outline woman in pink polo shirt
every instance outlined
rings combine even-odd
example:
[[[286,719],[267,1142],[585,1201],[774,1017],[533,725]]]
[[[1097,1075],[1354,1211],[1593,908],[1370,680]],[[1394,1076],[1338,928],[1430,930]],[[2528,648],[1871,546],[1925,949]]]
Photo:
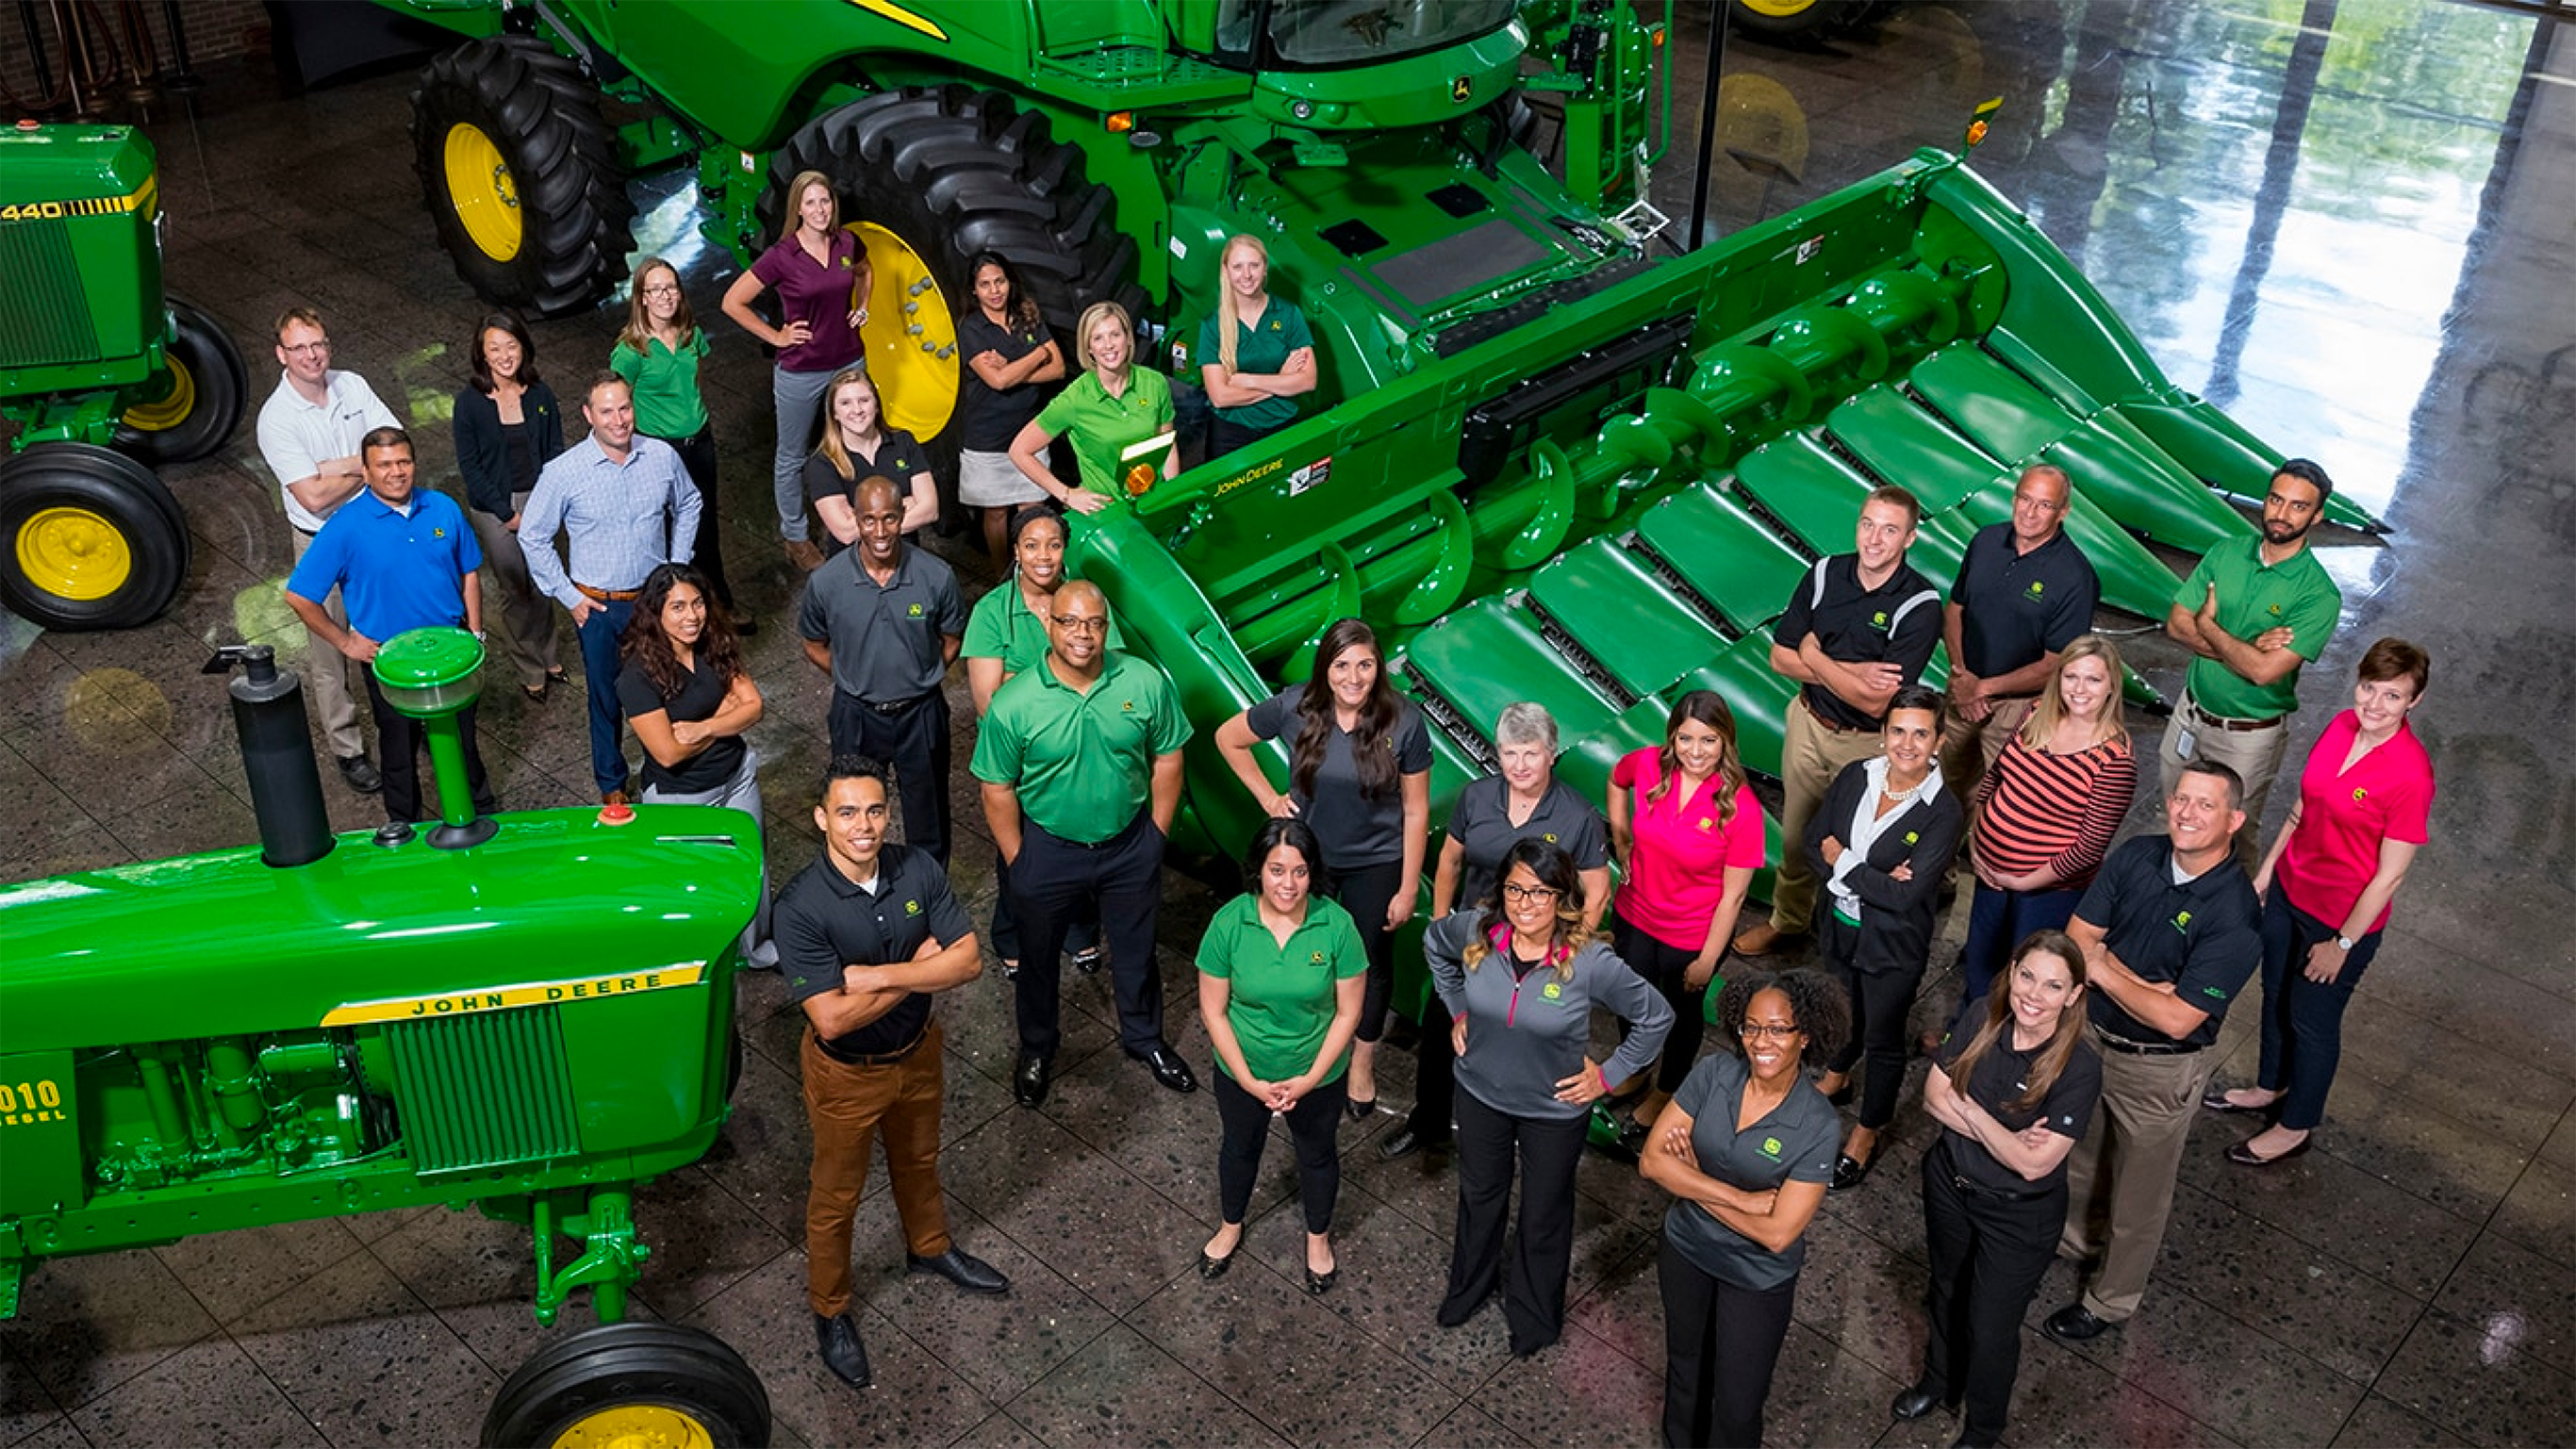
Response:
[[[1670,709],[1664,746],[1634,751],[1613,766],[1608,802],[1612,849],[1624,881],[1613,900],[1613,941],[1618,956],[1665,995],[1676,1017],[1653,1082],[1633,1112],[1634,1132],[1655,1121],[1699,1056],[1704,1026],[1703,995],[1712,986],[1754,874],[1764,862],[1764,821],[1738,753],[1735,722],[1725,700],[1710,690],[1685,693]]]
[[[2364,653],[2358,668],[2353,707],[2330,721],[2302,770],[2299,799],[2254,876],[2264,902],[2260,1065],[2256,1087],[2210,1091],[2201,1104],[2212,1112],[2264,1115],[2271,1125],[2226,1152],[2230,1162],[2262,1167],[2308,1152],[2339,1060],[2341,1015],[2379,946],[2391,903],[2427,834],[2435,783],[2427,753],[2407,722],[2429,683],[2429,656],[2408,641],[2382,637]]]

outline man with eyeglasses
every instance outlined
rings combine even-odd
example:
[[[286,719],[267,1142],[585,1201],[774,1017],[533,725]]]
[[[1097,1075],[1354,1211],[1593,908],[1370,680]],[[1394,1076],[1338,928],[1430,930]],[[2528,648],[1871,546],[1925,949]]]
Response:
[[[833,755],[866,755],[885,762],[893,775],[907,844],[930,855],[944,869],[951,853],[951,714],[942,685],[962,643],[967,617],[952,569],[934,554],[905,545],[901,530],[905,500],[900,485],[881,474],[861,478],[851,492],[859,532],[856,546],[835,555],[808,577],[798,620],[807,658],[831,679],[834,691],[826,718]]]
[[[361,376],[330,367],[331,344],[318,312],[300,304],[283,311],[275,326],[276,354],[282,370],[279,384],[258,415],[257,440],[264,461],[278,481],[291,536],[290,573],[300,563],[326,521],[366,487],[360,442],[373,429],[398,427],[398,420]],[[368,758],[344,655],[326,646],[309,648],[304,672],[326,745],[345,783],[361,794],[376,794],[383,786],[382,774]],[[349,622],[342,593],[335,584],[321,602],[335,628],[345,630]]]
[[[1971,538],[1944,609],[1943,637],[1950,668],[1944,709],[1942,775],[1963,802],[1972,799],[1982,774],[1993,767],[2010,737],[2024,724],[2066,645],[2090,629],[2100,593],[2097,571],[2061,526],[2072,495],[2069,476],[2056,466],[2041,464],[2024,469],[2014,488],[2011,519],[1982,528]]]
[[[1044,1102],[1059,1041],[1059,957],[1076,901],[1096,898],[1107,941],[1123,1049],[1173,1092],[1195,1091],[1194,1073],[1163,1036],[1162,990],[1154,948],[1162,856],[1182,791],[1181,750],[1192,730],[1170,685],[1158,668],[1106,647],[1109,607],[1096,584],[1076,579],[1060,586],[1051,604],[1049,652],[1038,665],[1012,676],[994,694],[971,762],[992,836],[1006,867],[1024,947],[1015,986],[1021,1051],[1013,1073],[1016,1100],[1032,1109]]]
[[[2166,633],[2196,654],[2187,672],[2184,696],[2167,727],[2158,755],[2163,788],[2170,795],[2186,762],[2203,759],[2228,766],[2242,782],[2243,807],[2248,824],[2235,845],[2240,864],[2251,867],[2268,792],[2287,747],[2289,717],[2296,709],[2300,667],[2322,655],[2340,614],[2341,592],[2308,548],[2307,536],[2323,515],[2334,485],[2318,463],[2292,458],[2276,469],[2263,505],[2260,536],[2223,543],[2210,550],[2177,592],[2167,614]]]

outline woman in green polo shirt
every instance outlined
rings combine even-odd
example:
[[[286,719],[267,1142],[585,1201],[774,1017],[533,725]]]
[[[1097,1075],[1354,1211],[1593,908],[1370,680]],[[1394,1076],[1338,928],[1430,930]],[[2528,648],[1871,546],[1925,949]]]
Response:
[[[1037,487],[1075,512],[1096,513],[1115,498],[1145,493],[1157,478],[1172,478],[1179,472],[1173,407],[1168,380],[1161,373],[1135,364],[1133,321],[1121,305],[1104,301],[1085,309],[1075,331],[1076,357],[1084,372],[1019,431],[1009,447],[1012,460]],[[1043,455],[1056,436],[1070,434],[1079,467],[1080,487],[1068,486],[1051,471]]]
[[[1338,1268],[1329,1235],[1340,1179],[1335,1131],[1343,1109],[1348,1050],[1361,1012],[1367,961],[1351,916],[1337,902],[1311,894],[1320,848],[1313,830],[1297,819],[1273,818],[1257,832],[1245,863],[1250,890],[1218,910],[1198,950],[1200,1008],[1220,1070],[1214,1088],[1223,1130],[1219,1167],[1221,1226],[1203,1250],[1199,1273],[1210,1281],[1226,1273],[1240,1244],[1271,1117],[1284,1117],[1294,1142],[1306,1228],[1305,1285],[1318,1296],[1333,1287]]]
[[[1297,418],[1296,398],[1314,390],[1318,377],[1309,325],[1297,306],[1266,294],[1268,259],[1265,246],[1257,237],[1236,234],[1226,242],[1221,253],[1218,312],[1202,324],[1199,339],[1202,383],[1216,411],[1211,456],[1233,452],[1289,425]]]

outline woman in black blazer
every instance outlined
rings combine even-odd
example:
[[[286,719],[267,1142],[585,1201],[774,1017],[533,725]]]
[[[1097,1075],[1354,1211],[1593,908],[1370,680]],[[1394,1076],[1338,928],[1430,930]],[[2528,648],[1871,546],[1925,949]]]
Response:
[[[1884,717],[1882,756],[1850,765],[1838,776],[1805,832],[1805,847],[1826,875],[1819,939],[1831,970],[1852,996],[1852,1032],[1819,1085],[1838,1104],[1849,1100],[1852,1070],[1866,1059],[1865,1084],[1857,1119],[1837,1160],[1830,1187],[1838,1192],[1858,1185],[1867,1176],[1879,1132],[1892,1120],[1905,1068],[1905,1026],[1935,932],[1937,891],[1964,832],[1964,809],[1943,784],[1936,761],[1942,738],[1942,695],[1916,684],[1897,690]]]
[[[478,322],[470,348],[472,383],[456,396],[452,417],[455,448],[485,566],[486,598],[498,597],[499,622],[492,630],[530,700],[543,701],[551,684],[567,677],[560,661],[553,603],[536,592],[517,541],[519,512],[543,465],[564,449],[556,396],[537,374],[533,344],[523,324],[509,314],[494,313]]]

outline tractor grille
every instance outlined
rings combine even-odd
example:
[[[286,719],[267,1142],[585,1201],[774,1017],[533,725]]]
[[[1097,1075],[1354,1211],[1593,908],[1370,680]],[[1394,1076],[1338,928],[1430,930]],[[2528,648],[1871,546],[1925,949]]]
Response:
[[[99,355],[95,329],[76,267],[67,226],[60,219],[0,224],[0,276],[9,280],[0,290],[0,367],[31,367],[93,360]]]
[[[557,1007],[541,1005],[394,1025],[388,1031],[409,1154],[421,1174],[491,1167],[563,1157],[578,1152],[578,1132]]]

